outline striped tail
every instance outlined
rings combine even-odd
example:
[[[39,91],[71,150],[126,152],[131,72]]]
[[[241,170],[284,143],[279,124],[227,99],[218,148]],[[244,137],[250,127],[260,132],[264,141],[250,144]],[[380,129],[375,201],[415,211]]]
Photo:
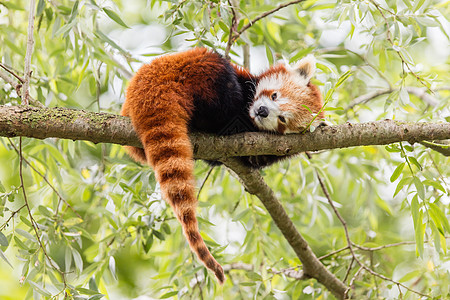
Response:
[[[164,115],[148,116],[143,121],[136,129],[139,135],[145,150],[145,156],[149,164],[153,167],[164,197],[173,209],[175,214],[181,225],[190,247],[204,265],[214,273],[221,285],[225,279],[223,270],[221,266],[213,257],[206,246],[199,232],[196,216],[197,200],[195,194],[195,182],[193,174],[194,165],[192,148],[188,134],[186,118],[180,117],[180,110],[172,114],[167,110]],[[131,149],[136,157],[136,150]]]

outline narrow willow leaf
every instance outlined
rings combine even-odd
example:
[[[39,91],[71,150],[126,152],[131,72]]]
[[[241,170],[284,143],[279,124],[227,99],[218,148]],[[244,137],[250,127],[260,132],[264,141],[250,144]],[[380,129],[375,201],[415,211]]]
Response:
[[[2,250],[0,248],[0,258],[2,258],[12,269],[13,267],[12,265],[7,258]]]
[[[22,236],[29,240],[34,241],[32,242],[37,242],[36,238],[33,235],[26,231],[19,228],[17,228],[15,229],[16,233],[17,233]]]
[[[8,245],[9,244],[7,239],[5,235],[1,232],[0,233],[0,246],[7,247]]]
[[[266,45],[266,56],[268,60],[270,65],[272,65],[274,61],[274,59],[271,49],[270,50],[269,46]]]
[[[405,177],[401,179],[397,185],[396,189],[393,196],[395,197],[402,189],[404,186],[411,183],[412,179],[411,177]]]
[[[107,8],[103,8],[103,11],[114,21],[118,24],[126,28],[129,28],[123,21],[119,16],[118,14],[111,10]]]
[[[425,191],[423,183],[422,183],[418,177],[414,177],[413,180],[413,182],[417,190],[417,192],[419,196],[422,200],[425,200]]]
[[[35,291],[42,295],[47,297],[51,297],[52,296],[50,292],[46,290],[42,287],[36,283],[30,280],[26,281],[33,287]]]
[[[345,72],[338,80],[335,86],[336,88],[338,87],[353,74],[352,73],[349,69],[349,71]]]
[[[71,249],[72,254],[76,268],[81,273],[83,270],[83,261],[81,256],[79,252],[75,249]]]
[[[410,103],[410,99],[409,94],[406,89],[407,88],[401,88],[399,92],[399,98],[402,105],[408,105]]]
[[[115,260],[113,256],[110,256],[109,261],[109,269],[115,280],[117,280],[116,269],[116,264]]]
[[[251,210],[248,208],[245,209],[239,213],[234,217],[233,217],[232,221],[235,222],[242,220],[248,213],[250,213]]]
[[[72,264],[72,252],[71,252],[69,247],[66,247],[65,252],[65,271],[68,272],[69,272]]]
[[[396,167],[396,168],[390,178],[390,181],[393,182],[400,176],[402,172],[405,165],[404,161],[403,163],[402,163]]]
[[[436,215],[437,219],[441,222],[442,226],[444,227],[447,232],[450,232],[450,226],[449,221],[445,214],[443,210],[438,207],[435,203],[430,203],[429,205],[431,209]]]
[[[413,198],[411,202],[411,210],[413,218],[415,233],[416,248],[418,256],[423,257],[424,247],[424,230],[425,230],[423,222],[423,214],[420,210],[417,193]]]
[[[42,205],[39,205],[38,209],[39,211],[42,215],[47,217],[52,218],[53,214],[48,208]]]
[[[164,299],[172,297],[178,294],[178,291],[174,291],[166,293],[161,296],[160,295],[160,299]]]
[[[446,193],[446,191],[444,187],[439,183],[441,182],[430,180],[425,180],[424,179],[423,184],[434,187],[434,188],[443,192],[444,193]]]
[[[160,232],[156,230],[153,230],[152,234],[153,232],[153,236],[154,234],[158,239],[162,240],[165,240],[165,236]]]

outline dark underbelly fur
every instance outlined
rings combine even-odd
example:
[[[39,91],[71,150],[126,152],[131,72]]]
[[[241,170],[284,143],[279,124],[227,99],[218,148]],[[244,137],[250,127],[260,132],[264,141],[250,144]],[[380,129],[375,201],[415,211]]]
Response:
[[[194,96],[195,107],[189,126],[191,131],[209,133],[226,136],[246,132],[256,132],[260,131],[254,124],[250,118],[248,110],[253,100],[256,78],[253,82],[248,79],[237,76],[233,68],[228,62],[223,62],[229,67],[218,77],[221,79],[214,83],[214,90],[217,91],[217,98],[212,101],[207,99],[203,99]],[[243,156],[238,158],[245,166],[257,169],[265,167],[288,157],[289,156],[264,155],[259,156]],[[220,161],[209,161],[205,161],[212,166],[222,165]]]
[[[201,114],[195,112],[190,124],[191,131],[209,133],[226,136],[246,132],[259,132],[258,128],[253,124],[247,113],[241,113],[246,110],[240,110],[242,112],[234,114],[234,117],[225,118],[228,121],[218,122],[219,119],[225,120],[222,118],[218,118],[210,117],[214,114],[206,114],[210,118],[204,118],[205,114]],[[237,157],[241,163],[248,167],[256,169],[260,169],[275,163],[281,160],[288,158],[290,155],[283,156],[269,155],[260,155],[258,156],[243,156]],[[205,160],[210,166],[218,166],[222,164],[220,161]]]

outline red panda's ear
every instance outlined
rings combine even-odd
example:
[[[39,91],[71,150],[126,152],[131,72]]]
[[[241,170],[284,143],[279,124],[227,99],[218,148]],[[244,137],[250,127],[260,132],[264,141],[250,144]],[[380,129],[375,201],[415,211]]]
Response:
[[[292,66],[291,65],[291,70],[295,73],[297,78],[298,78],[299,84],[304,84],[304,85],[308,84],[313,75],[314,75],[316,67],[316,61],[313,55],[311,54],[310,54],[303,58]]]

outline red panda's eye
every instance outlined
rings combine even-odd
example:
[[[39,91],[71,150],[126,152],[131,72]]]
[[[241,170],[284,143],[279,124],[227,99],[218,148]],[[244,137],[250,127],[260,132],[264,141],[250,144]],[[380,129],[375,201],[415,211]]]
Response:
[[[276,92],[272,94],[271,97],[272,100],[276,100],[277,98],[277,93]]]

